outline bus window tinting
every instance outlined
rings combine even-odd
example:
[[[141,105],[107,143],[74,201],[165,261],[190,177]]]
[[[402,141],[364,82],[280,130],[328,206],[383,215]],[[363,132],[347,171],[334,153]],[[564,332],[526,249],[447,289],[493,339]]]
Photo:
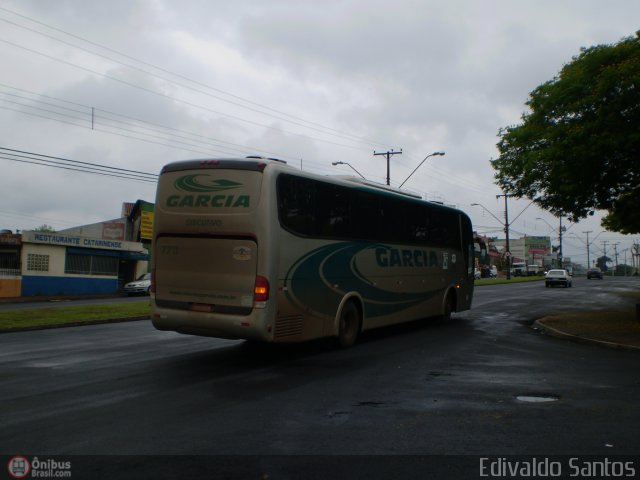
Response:
[[[278,216],[282,227],[297,235],[337,239],[368,240],[429,245],[459,249],[461,245],[460,238],[460,216],[458,212],[432,205],[395,197],[383,192],[379,193],[357,189],[288,174],[281,174],[277,180]],[[468,221],[462,225],[468,226]]]

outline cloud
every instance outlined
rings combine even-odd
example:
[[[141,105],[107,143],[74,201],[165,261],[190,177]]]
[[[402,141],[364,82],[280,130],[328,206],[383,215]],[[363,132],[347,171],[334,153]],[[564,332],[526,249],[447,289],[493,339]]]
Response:
[[[479,226],[487,222],[469,203],[482,203],[501,217],[489,159],[495,156],[498,129],[519,122],[529,92],[555,75],[583,46],[615,42],[636,30],[640,4],[631,0],[550,2],[474,1],[451,2],[407,0],[391,3],[382,0],[301,2],[291,0],[230,2],[199,0],[176,2],[163,0],[98,2],[63,0],[53,3],[25,0],[5,2],[3,8],[23,14],[24,18],[0,9],[0,17],[30,29],[3,22],[3,39],[13,43],[0,42],[0,59],[14,68],[3,70],[0,83],[80,104],[71,123],[26,114],[24,107],[11,107],[0,94],[0,125],[3,129],[4,146],[155,173],[170,160],[256,153],[277,157],[321,174],[346,173],[330,163],[336,160],[347,161],[371,179],[384,181],[386,163],[372,152],[403,148],[403,154],[394,156],[391,168],[393,184],[399,185],[429,152],[444,150],[447,156],[429,159],[406,184],[410,188],[464,207]],[[2,209],[10,214],[47,215],[80,224],[114,217],[123,201],[154,198],[151,186],[1,161],[0,188],[10,199]],[[536,232],[536,218],[546,214],[531,207],[523,214],[515,228]],[[28,185],[35,177],[48,183],[37,189],[17,189],[15,185]],[[35,30],[96,52],[98,56],[38,34]],[[90,129],[91,106],[99,123]],[[513,200],[516,213],[528,203]],[[0,214],[0,222],[7,223],[16,218]],[[596,220],[583,229],[600,230]]]

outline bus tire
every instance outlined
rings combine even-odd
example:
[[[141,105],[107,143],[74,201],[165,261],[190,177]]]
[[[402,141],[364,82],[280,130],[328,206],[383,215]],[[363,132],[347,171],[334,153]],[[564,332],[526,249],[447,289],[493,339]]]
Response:
[[[359,310],[353,301],[348,301],[344,306],[340,314],[338,325],[337,344],[339,348],[347,348],[352,346],[356,341],[358,337],[360,328],[360,314]]]
[[[449,292],[446,298],[444,303],[443,312],[440,318],[441,323],[446,323],[450,321],[452,312],[455,311],[455,295],[453,292]]]

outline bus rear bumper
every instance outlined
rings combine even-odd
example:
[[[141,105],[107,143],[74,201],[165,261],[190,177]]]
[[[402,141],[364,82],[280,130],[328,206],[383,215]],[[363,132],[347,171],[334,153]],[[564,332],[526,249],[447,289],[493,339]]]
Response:
[[[255,308],[248,316],[217,314],[162,308],[152,305],[152,313],[151,317],[152,323],[156,329],[164,331],[174,331],[179,333],[227,339],[245,339],[269,342],[273,340],[273,334],[263,325],[263,311],[257,312]]]

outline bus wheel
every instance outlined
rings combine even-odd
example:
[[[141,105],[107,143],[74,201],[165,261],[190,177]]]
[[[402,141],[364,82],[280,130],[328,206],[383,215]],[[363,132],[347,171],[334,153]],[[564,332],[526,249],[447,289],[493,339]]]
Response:
[[[446,298],[444,306],[444,310],[441,317],[441,323],[448,323],[451,319],[451,315],[454,310],[455,306],[455,298],[453,294],[449,293]]]
[[[347,348],[353,345],[356,341],[359,333],[360,325],[360,316],[359,311],[353,301],[348,301],[341,312],[339,320],[337,343],[340,348]]]

